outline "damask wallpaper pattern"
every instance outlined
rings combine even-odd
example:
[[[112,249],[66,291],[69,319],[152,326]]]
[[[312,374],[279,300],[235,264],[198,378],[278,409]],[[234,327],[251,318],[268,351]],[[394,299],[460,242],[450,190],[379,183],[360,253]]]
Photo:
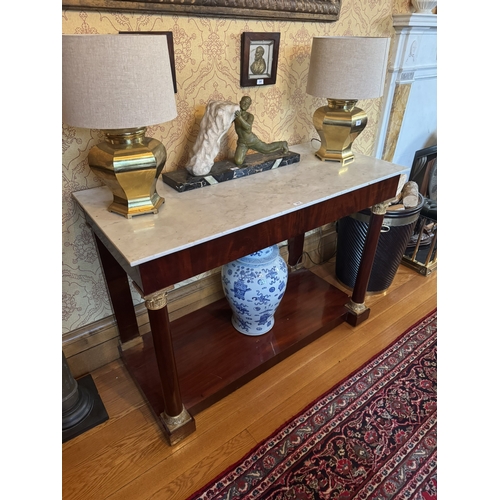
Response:
[[[249,95],[253,102],[251,110],[256,117],[254,130],[263,141],[287,140],[291,146],[318,137],[312,123],[312,112],[327,101],[307,95],[305,91],[308,72],[311,42],[314,36],[330,35],[343,36],[392,36],[392,12],[410,12],[409,0],[374,0],[343,0],[339,22],[333,23],[318,23],[275,21],[255,21],[236,19],[89,11],[62,11],[62,27],[65,34],[112,34],[121,31],[173,31],[173,36],[178,90],[176,96],[178,117],[170,122],[149,127],[148,135],[162,141],[168,151],[165,172],[183,168],[188,160],[206,104],[211,100],[227,100],[237,103],[243,95]],[[71,197],[72,192],[99,186],[100,182],[88,167],[87,156],[91,147],[104,139],[100,131],[73,128],[62,124],[62,290],[62,329],[64,334],[110,315],[112,312],[93,238],[81,211]],[[281,32],[281,37],[277,81],[274,86],[243,88],[239,87],[240,40],[242,32]],[[380,108],[380,99],[360,103],[369,116],[368,126],[355,144],[355,149],[364,154],[372,154]],[[220,158],[233,156],[236,142],[236,134],[231,130],[222,144]],[[141,302],[140,296],[133,290],[135,303]]]

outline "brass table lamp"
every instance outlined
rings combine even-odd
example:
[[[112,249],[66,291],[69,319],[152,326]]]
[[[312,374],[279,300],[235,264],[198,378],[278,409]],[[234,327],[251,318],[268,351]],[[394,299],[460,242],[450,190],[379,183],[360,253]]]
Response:
[[[313,122],[321,140],[321,145],[316,154],[321,160],[337,161],[344,165],[351,163],[354,159],[352,148],[353,142],[364,129],[367,123],[367,114],[355,105],[359,99],[377,98],[383,95],[390,38],[360,37],[314,37],[312,46],[310,66],[306,91],[310,95],[327,98],[329,105],[318,108],[313,115]]]
[[[166,149],[160,141],[145,136],[147,126],[166,122],[175,119],[177,113],[167,43],[164,35],[140,35],[62,35],[62,100],[63,122],[69,125],[82,128],[102,129],[107,141],[93,147],[89,152],[88,159],[90,168],[113,193],[113,201],[107,209],[128,218],[145,213],[156,213],[164,200],[156,191],[156,182],[166,162]]]

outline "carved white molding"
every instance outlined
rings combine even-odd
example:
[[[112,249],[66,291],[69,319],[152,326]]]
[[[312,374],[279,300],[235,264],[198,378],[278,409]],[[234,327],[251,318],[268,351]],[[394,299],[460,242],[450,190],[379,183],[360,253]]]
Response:
[[[390,120],[394,94],[397,84],[412,84],[412,93],[411,98],[419,98],[416,82],[421,82],[425,86],[424,80],[437,80],[437,15],[431,14],[398,14],[393,16],[393,26],[395,31],[391,45],[388,66],[388,71],[382,104],[381,118],[375,145],[375,154],[376,158],[382,158],[383,151]],[[411,116],[405,116],[405,127],[411,126]],[[428,117],[429,121],[435,120],[435,110],[431,110]],[[433,106],[436,96],[429,96],[429,105]],[[435,127],[435,123],[429,123],[429,128]],[[406,166],[410,166],[407,158]],[[398,144],[400,150],[402,145]],[[393,161],[397,162],[397,157]]]
[[[402,28],[427,28],[437,28],[437,15],[433,14],[417,14],[397,14],[393,15],[393,26],[395,29]]]

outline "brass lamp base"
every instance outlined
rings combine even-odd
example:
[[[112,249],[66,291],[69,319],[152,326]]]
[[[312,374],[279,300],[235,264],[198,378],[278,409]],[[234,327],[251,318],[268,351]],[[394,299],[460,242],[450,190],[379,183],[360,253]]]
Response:
[[[166,161],[166,150],[162,143],[155,139],[145,137],[146,127],[129,129],[105,130],[106,141],[92,148],[88,156],[89,165],[92,170],[113,193],[113,202],[109,205],[108,210],[128,218],[148,213],[156,213],[165,200],[159,196],[156,190],[156,183]]]
[[[351,148],[354,141],[357,137],[364,129],[367,123],[367,115],[362,109],[355,107],[357,100],[350,100],[332,99],[328,98],[328,105],[317,109],[313,116],[313,122],[321,140],[321,147],[316,153],[317,157],[324,161],[337,161],[344,165],[351,163],[354,159],[354,154]]]

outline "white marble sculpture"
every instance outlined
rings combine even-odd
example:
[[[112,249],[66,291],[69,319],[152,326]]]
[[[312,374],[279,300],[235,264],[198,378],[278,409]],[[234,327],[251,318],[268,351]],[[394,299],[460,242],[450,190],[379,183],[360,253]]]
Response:
[[[193,175],[200,176],[208,174],[213,166],[215,158],[219,152],[221,139],[228,130],[232,123],[235,117],[235,112],[240,109],[239,105],[231,102],[223,101],[210,101],[207,106],[205,113],[200,123],[200,129],[197,138],[193,147],[193,153],[185,168]]]

